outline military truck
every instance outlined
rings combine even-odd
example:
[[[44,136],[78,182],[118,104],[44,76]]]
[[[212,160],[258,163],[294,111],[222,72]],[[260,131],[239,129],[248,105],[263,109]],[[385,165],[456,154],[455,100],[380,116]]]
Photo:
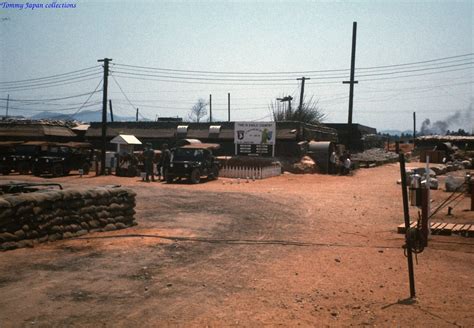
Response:
[[[167,167],[164,168],[164,177],[167,183],[171,183],[176,179],[186,178],[190,182],[197,185],[201,180],[202,177],[206,177],[210,180],[214,180],[218,178],[219,174],[219,166],[211,151],[219,148],[218,144],[195,143],[176,148],[171,151],[171,157],[170,162]]]
[[[28,142],[18,141],[13,141],[9,142],[2,142],[0,145],[0,171],[3,175],[7,175],[13,172],[17,172],[20,174],[29,174],[31,170],[35,158],[40,154],[42,145],[48,144],[45,142],[40,142],[32,141]]]
[[[15,146],[23,142],[6,141],[8,142],[0,142],[0,173],[3,175],[7,175],[16,170],[17,164],[16,166],[15,155],[16,151]]]
[[[93,156],[93,151],[92,147],[89,143],[77,142],[70,142],[66,143],[49,143],[42,151],[40,155],[35,158],[32,169],[33,175],[40,176],[44,174],[50,174],[55,177],[61,176],[69,174],[71,170],[82,170],[82,173],[87,175],[89,173]]]

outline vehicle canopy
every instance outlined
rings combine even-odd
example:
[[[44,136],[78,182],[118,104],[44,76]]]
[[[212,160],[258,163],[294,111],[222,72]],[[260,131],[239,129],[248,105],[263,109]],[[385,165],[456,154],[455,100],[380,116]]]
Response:
[[[220,146],[219,144],[209,143],[195,143],[191,144],[185,145],[176,149],[182,148],[187,149],[203,149],[212,150],[216,150],[220,148]]]

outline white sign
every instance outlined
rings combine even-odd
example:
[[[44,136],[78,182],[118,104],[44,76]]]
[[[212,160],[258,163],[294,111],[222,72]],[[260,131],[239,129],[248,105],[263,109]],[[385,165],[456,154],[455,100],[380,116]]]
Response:
[[[274,145],[276,137],[276,126],[275,122],[235,122],[234,129],[234,143],[237,144]]]

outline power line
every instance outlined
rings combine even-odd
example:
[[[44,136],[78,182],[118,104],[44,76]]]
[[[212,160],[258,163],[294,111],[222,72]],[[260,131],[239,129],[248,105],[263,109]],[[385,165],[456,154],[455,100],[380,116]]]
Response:
[[[52,81],[44,82],[37,83],[37,82],[26,85],[12,86],[0,87],[0,90],[2,90],[6,91],[19,89],[32,87],[41,86],[45,86],[54,84],[67,82],[82,79],[87,77],[98,76],[100,72],[93,72],[95,73],[90,73],[81,75],[79,76],[69,77]]]
[[[120,85],[113,74],[111,74],[111,75],[113,79],[128,102],[132,107],[135,111],[135,108],[137,108],[137,114],[144,119],[146,118],[139,112],[137,107],[132,104],[132,103],[128,97],[125,93]]]
[[[53,75],[45,77],[36,78],[32,79],[19,80],[15,81],[8,81],[0,82],[0,84],[11,84],[28,82],[42,80],[48,79],[52,79],[63,76],[76,74],[77,73],[99,68],[101,66],[94,66],[90,67],[65,73]]]
[[[97,78],[97,74],[93,74],[95,76],[86,78],[68,82],[64,82],[58,81],[53,84],[37,86],[23,87],[14,88],[10,88],[4,89],[0,88],[0,91],[8,91],[12,92],[21,91],[31,90],[48,88],[53,87],[62,86],[87,81],[94,80]]]
[[[26,108],[22,108],[14,106],[9,106],[9,109],[20,110],[20,111],[39,112],[55,112],[59,110],[57,109],[38,109]],[[77,110],[77,106],[73,106],[75,107],[66,108],[62,108],[58,111],[62,112],[67,111]],[[82,106],[82,108],[87,107],[91,107],[101,103],[102,102],[95,102],[87,105]],[[7,107],[2,105],[0,107],[5,108]]]
[[[85,106],[90,99],[91,99],[92,95],[96,93],[103,80],[103,77],[99,82],[94,90],[82,105],[78,108],[76,112],[70,115],[70,117],[71,117],[78,114]]]
[[[61,100],[76,98],[92,94],[98,92],[103,91],[101,90],[97,90],[96,92],[92,92],[79,94],[75,95],[57,98],[49,98],[29,99],[14,99],[10,98],[10,101],[17,102],[40,102],[38,101],[45,102],[51,102]],[[6,98],[0,98],[0,100],[6,100]]]
[[[221,79],[207,78],[185,77],[177,77],[161,75],[134,73],[126,73],[115,70],[116,76],[130,79],[174,83],[195,84],[216,85],[272,85],[276,86],[293,85],[293,83],[285,83],[280,81],[289,81],[292,79],[247,79]],[[435,70],[444,69],[439,71],[430,72],[387,77],[363,79],[359,79],[359,81],[373,81],[389,79],[413,77],[420,76],[445,73],[472,69],[472,66],[452,69],[445,69],[448,68],[469,65],[473,64],[474,62],[469,63],[443,66],[434,68],[428,68],[407,70],[396,72],[392,72],[368,74],[364,74],[358,75],[358,78],[363,77],[390,75],[431,70]],[[329,80],[332,79],[339,79],[347,77],[340,75],[342,76],[320,77],[312,77],[313,80],[324,80],[326,81],[314,82],[308,82],[308,84],[338,84],[339,82]],[[221,81],[217,83],[216,81]]]
[[[337,69],[317,70],[295,71],[266,72],[246,72],[224,71],[189,70],[162,68],[123,64],[117,63],[112,64],[118,67],[126,67],[138,69],[153,70],[167,72],[181,73],[196,74],[194,73],[203,74],[228,75],[274,75],[281,74],[279,75],[290,74],[294,75],[309,74],[319,73],[336,72],[346,72],[350,69]],[[398,64],[378,66],[366,67],[358,68],[361,70],[369,70],[385,68],[409,66],[410,65],[422,64],[431,63],[439,61],[445,61],[451,59],[473,56],[474,53],[470,53],[466,54],[427,60],[421,61]]]

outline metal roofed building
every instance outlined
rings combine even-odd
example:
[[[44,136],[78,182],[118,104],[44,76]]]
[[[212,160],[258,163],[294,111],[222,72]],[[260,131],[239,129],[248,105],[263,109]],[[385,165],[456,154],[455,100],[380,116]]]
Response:
[[[10,121],[0,121],[0,138],[5,141],[13,141],[17,140],[26,141],[49,141],[64,142],[77,140],[78,136],[67,126],[37,121],[19,121],[14,120]]]
[[[356,123],[351,124],[345,123],[327,123],[326,126],[335,129],[337,132],[339,140],[339,143],[344,144],[348,149],[353,150],[364,150],[364,136],[369,135],[376,135],[378,131],[374,128],[370,127]]]
[[[234,122],[207,122],[203,123],[187,122],[111,122],[107,124],[107,139],[108,141],[120,134],[126,134],[133,135],[139,139],[144,143],[151,143],[155,149],[159,148],[165,143],[173,147],[177,140],[186,138],[191,139],[198,139],[205,143],[217,143],[222,146],[216,153],[219,155],[233,155],[235,150],[234,141]],[[302,141],[316,140],[321,141],[337,141],[337,133],[334,129],[321,125],[312,125],[299,122],[287,121],[289,122],[277,122],[276,147],[276,156],[290,156],[297,155],[299,151],[298,143]],[[96,148],[100,148],[101,142],[101,122],[93,122],[86,133],[86,139],[92,143]]]

